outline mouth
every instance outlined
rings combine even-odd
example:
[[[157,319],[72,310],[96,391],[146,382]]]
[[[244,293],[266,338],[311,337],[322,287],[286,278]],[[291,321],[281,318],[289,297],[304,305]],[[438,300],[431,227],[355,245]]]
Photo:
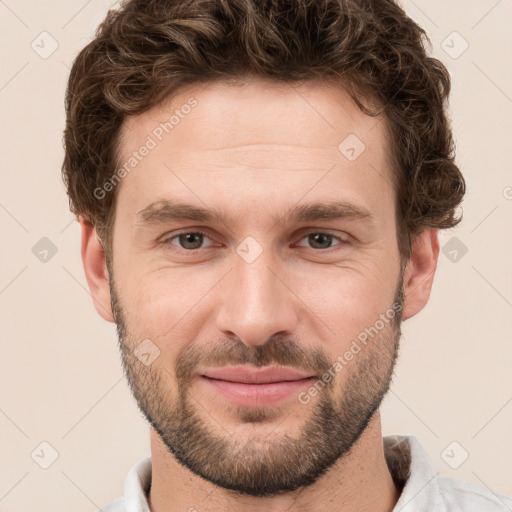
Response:
[[[309,385],[315,380],[316,376],[303,373],[289,368],[277,367],[258,369],[253,369],[245,367],[225,367],[206,370],[201,375],[201,381],[212,391],[231,402],[240,406],[263,407],[276,404],[295,395],[303,388]]]
[[[279,367],[277,366],[260,368],[247,366],[229,366],[225,367],[208,369],[202,372],[202,376],[225,381],[249,384],[265,384],[299,380],[307,378],[312,378],[316,377],[310,373],[300,371],[287,367]]]

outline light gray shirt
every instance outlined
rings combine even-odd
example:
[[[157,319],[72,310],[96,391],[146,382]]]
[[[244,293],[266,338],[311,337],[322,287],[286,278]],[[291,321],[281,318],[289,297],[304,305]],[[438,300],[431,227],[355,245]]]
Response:
[[[439,477],[427,454],[416,437],[395,435],[383,437],[386,462],[396,483],[402,487],[402,493],[392,512],[512,512],[512,499],[497,494],[492,491],[464,481],[446,477]],[[151,483],[151,457],[146,457],[137,462],[127,475],[125,482],[124,495],[102,508],[102,512],[150,512],[147,500],[147,496]]]

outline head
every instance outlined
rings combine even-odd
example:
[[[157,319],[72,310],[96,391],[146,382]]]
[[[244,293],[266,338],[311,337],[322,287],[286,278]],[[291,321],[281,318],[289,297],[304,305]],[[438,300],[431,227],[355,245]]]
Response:
[[[76,58],[67,88],[64,175],[72,210],[81,221],[83,263],[97,310],[107,320],[116,322],[124,369],[138,405],[169,451],[188,469],[219,486],[259,497],[310,485],[351,450],[376,413],[389,387],[398,353],[401,322],[418,313],[428,301],[439,251],[437,231],[457,225],[456,209],[464,196],[464,180],[454,161],[452,136],[445,109],[450,87],[449,73],[440,62],[426,55],[426,34],[393,1],[268,1],[129,1],[118,10],[109,12],[93,40]],[[230,402],[207,386],[201,376],[204,369],[229,365],[286,366],[309,373],[313,384],[276,405],[247,407]]]

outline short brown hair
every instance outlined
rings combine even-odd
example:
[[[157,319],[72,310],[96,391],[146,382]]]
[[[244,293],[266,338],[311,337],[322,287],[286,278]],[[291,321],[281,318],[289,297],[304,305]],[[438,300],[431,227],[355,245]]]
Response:
[[[116,154],[120,128],[126,116],[139,114],[155,106],[182,86],[201,82],[246,80],[250,77],[271,79],[282,82],[333,81],[346,88],[361,110],[368,115],[383,115],[389,130],[390,156],[397,196],[396,213],[399,250],[403,261],[410,258],[412,241],[425,227],[452,228],[460,222],[462,214],[457,218],[456,211],[465,193],[465,181],[454,161],[454,144],[445,108],[450,89],[450,75],[440,60],[427,56],[426,47],[431,44],[424,31],[393,0],[132,0],[109,12],[97,31],[95,37],[78,55],[71,70],[66,97],[65,155],[62,170],[73,214],[83,216],[95,225],[109,256],[116,199],[115,188],[100,199],[94,193],[115,171],[119,164]],[[379,108],[371,110],[361,100],[369,97]]]

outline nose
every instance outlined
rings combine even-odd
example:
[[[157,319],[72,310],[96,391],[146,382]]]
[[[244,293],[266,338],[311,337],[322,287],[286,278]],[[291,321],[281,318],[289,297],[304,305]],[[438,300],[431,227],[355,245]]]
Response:
[[[221,289],[218,290],[218,299],[221,305],[217,310],[216,322],[218,330],[225,336],[235,336],[247,345],[253,345],[264,344],[272,335],[290,335],[295,331],[300,317],[299,305],[300,301],[289,286],[290,276],[272,257],[266,255],[271,251],[265,251],[254,261],[249,263],[235,253],[234,260],[234,269],[230,272]]]

